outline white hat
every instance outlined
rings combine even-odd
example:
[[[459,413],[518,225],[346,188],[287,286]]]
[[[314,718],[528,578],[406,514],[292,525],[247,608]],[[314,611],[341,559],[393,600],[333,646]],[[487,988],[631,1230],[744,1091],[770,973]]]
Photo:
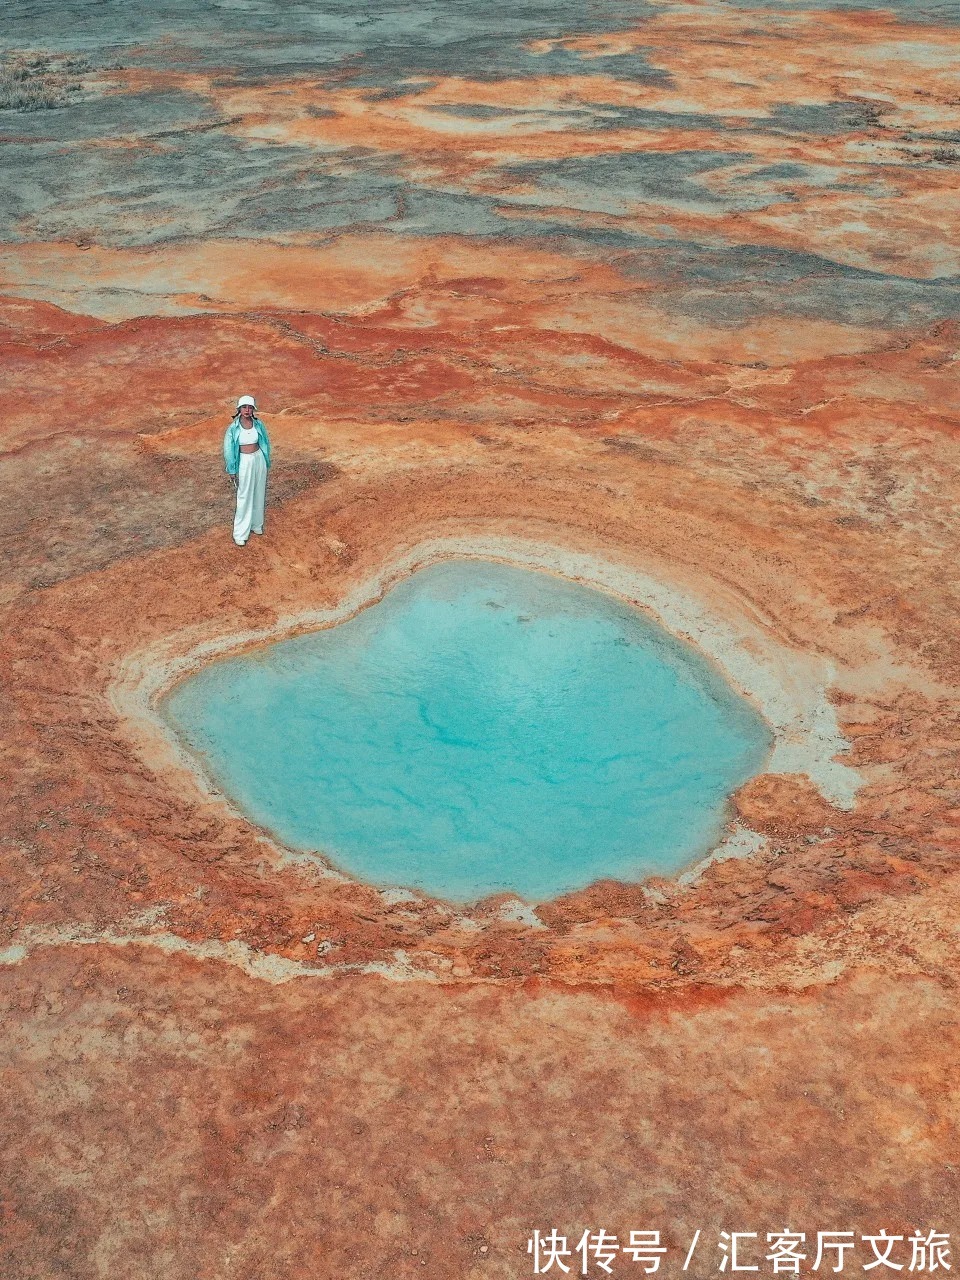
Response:
[[[237,406],[238,410],[241,406],[249,405],[255,408],[256,404],[254,397],[249,395],[243,395],[238,399]]]

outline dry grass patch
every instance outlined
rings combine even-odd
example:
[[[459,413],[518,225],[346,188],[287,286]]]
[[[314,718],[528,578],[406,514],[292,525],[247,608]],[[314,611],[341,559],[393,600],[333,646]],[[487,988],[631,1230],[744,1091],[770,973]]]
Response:
[[[86,59],[38,53],[12,52],[3,56],[0,62],[0,110],[27,111],[54,109],[68,105],[72,95],[78,93],[82,87],[78,74],[90,69]]]

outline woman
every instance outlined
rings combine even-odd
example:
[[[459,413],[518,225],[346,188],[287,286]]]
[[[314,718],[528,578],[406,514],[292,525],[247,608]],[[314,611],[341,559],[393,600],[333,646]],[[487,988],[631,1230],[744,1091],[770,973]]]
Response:
[[[267,471],[270,465],[270,443],[264,423],[256,415],[256,405],[253,396],[245,395],[239,398],[236,413],[224,436],[223,451],[227,474],[235,479],[237,499],[233,533],[234,542],[239,546],[245,545],[250,533],[263,534],[263,528]]]

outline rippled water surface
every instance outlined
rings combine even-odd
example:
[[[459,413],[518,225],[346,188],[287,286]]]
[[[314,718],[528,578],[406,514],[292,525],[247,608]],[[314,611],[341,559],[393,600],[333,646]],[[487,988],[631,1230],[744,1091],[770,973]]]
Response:
[[[726,797],[760,768],[770,745],[769,731],[754,709],[696,654],[638,612],[607,595],[536,572],[480,561],[453,561],[421,570],[347,623],[214,664],[176,688],[164,702],[165,713],[221,785],[249,815],[297,849],[323,851],[345,870],[372,883],[412,886],[461,902],[506,889],[535,901],[609,877],[635,879],[653,873],[670,874],[709,849],[723,824]]]

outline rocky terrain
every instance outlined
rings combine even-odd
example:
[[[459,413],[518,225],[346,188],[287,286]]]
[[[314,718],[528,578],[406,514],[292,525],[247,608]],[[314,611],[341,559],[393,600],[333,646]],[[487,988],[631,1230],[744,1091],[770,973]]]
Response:
[[[0,450],[0,680],[2,775],[0,1274],[7,1280],[284,1280],[421,1276],[434,1280],[531,1276],[531,1233],[658,1229],[668,1250],[660,1274],[676,1277],[699,1228],[691,1276],[718,1272],[720,1231],[864,1232],[959,1231],[957,933],[960,922],[960,650],[958,609],[960,22],[952,4],[691,0],[470,10],[459,5],[123,4],[32,0],[4,19],[0,73],[0,337],[5,411]],[[417,894],[378,891],[282,848],[206,785],[156,721],[154,695],[191,664],[375,598],[399,572],[454,548],[539,559],[576,576],[658,584],[666,611],[685,600],[688,634],[784,712],[778,762],[734,796],[731,829],[750,852],[640,885],[608,881],[532,909],[507,895],[461,908]],[[237,394],[255,392],[274,444],[266,537],[237,550],[219,444]],[[624,1256],[613,1274],[644,1273]]]

